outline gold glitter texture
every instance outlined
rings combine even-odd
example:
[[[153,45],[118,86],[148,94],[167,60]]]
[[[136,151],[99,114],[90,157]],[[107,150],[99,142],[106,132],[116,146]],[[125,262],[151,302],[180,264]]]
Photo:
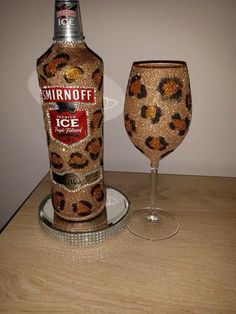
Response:
[[[148,61],[146,62],[135,62],[132,67],[128,84],[127,89],[124,110],[125,127],[132,143],[149,159],[154,167],[158,166],[160,159],[166,156],[180,145],[187,133],[191,119],[191,96],[188,72],[187,67],[185,62],[176,62]],[[135,97],[140,91],[141,88],[146,91],[141,98]],[[130,121],[133,121],[135,128],[131,133]]]
[[[40,87],[83,87],[94,88],[95,92],[95,103],[74,103],[73,105],[76,111],[86,111],[88,130],[88,134],[86,138],[79,142],[72,145],[64,145],[52,137],[51,126],[49,120],[49,110],[57,110],[57,104],[52,102],[42,104],[44,115],[45,127],[47,135],[48,146],[51,171],[61,176],[68,174],[84,175],[98,171],[101,167],[103,156],[103,91],[102,87],[103,79],[103,63],[101,59],[88,48],[85,43],[65,43],[55,42],[43,56],[38,59],[37,66]],[[88,220],[100,214],[104,210],[106,199],[102,168],[102,175],[99,179],[92,183],[90,182],[76,191],[70,190],[63,185],[52,181],[52,199],[56,215],[63,219],[76,222]],[[91,189],[98,184],[104,192],[104,199],[99,202],[91,194]],[[79,214],[87,203],[91,204],[91,209],[87,211],[86,215]],[[95,139],[94,145],[88,146]]]

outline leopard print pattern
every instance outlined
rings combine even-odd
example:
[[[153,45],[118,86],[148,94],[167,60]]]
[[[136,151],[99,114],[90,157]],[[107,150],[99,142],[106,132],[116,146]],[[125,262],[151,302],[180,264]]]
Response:
[[[51,172],[62,176],[66,174],[80,174],[85,175],[101,169],[102,176],[94,183],[83,186],[75,191],[71,191],[62,184],[55,182],[52,176],[52,190],[51,194],[52,202],[56,215],[66,220],[78,222],[88,220],[100,214],[105,207],[106,199],[106,191],[103,178],[103,125],[104,121],[103,110],[103,61],[82,43],[74,44],[68,44],[54,43],[43,56],[38,59],[37,64],[38,77],[40,87],[61,86],[94,88],[96,104],[76,103],[43,103],[43,110],[48,147]],[[88,120],[87,124],[88,132],[87,137],[82,141],[72,145],[64,146],[53,138],[47,114],[49,108],[57,108],[57,112],[68,112],[72,113],[76,110],[85,110]]]
[[[192,101],[187,68],[185,62],[170,63],[162,63],[158,68],[155,63],[147,62],[141,63],[134,63],[131,72],[126,94],[124,114],[125,129],[130,139],[137,149],[150,159],[153,166],[158,166],[160,160],[167,156],[179,146],[188,132],[191,121],[192,111]]]

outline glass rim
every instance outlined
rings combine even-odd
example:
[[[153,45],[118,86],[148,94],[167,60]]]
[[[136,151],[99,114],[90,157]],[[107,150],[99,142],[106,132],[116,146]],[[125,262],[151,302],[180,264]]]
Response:
[[[132,67],[150,69],[156,69],[160,68],[161,69],[176,68],[187,67],[187,63],[185,61],[169,60],[149,60],[145,61],[134,61]]]

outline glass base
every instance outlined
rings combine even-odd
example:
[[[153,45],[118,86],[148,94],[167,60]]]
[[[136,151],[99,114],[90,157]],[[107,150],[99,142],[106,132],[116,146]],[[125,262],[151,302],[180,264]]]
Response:
[[[131,214],[129,222],[127,226],[130,232],[139,237],[150,240],[161,240],[169,238],[175,235],[179,230],[179,222],[176,216],[168,211],[158,208],[157,211],[157,217],[151,217],[154,216],[150,214],[150,208],[145,208],[138,210]]]
[[[68,243],[72,245],[88,245],[100,243],[121,232],[127,225],[129,217],[129,202],[125,195],[116,189],[111,187],[106,187],[107,193],[106,207],[100,215],[90,220],[83,222],[73,222],[62,219],[55,214],[52,204],[50,194],[41,202],[39,209],[39,220],[42,227],[45,232],[56,240],[59,241]]]

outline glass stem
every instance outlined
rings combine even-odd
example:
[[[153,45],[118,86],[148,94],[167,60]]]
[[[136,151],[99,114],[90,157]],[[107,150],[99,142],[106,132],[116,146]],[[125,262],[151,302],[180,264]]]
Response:
[[[154,223],[158,221],[159,219],[157,212],[157,181],[158,167],[151,167],[151,182],[150,201],[150,213],[147,217],[147,220],[150,222]]]

